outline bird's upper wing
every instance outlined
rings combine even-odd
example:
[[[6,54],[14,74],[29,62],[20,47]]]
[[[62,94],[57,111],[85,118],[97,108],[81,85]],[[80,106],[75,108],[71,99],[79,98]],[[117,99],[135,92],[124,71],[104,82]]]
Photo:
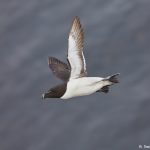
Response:
[[[61,61],[53,57],[49,57],[48,62],[49,67],[52,71],[55,76],[56,74],[56,76],[64,81],[68,81],[70,76],[70,69],[68,65]]]
[[[70,79],[73,79],[86,76],[87,74],[86,69],[86,65],[84,56],[83,51],[83,42],[84,38],[83,27],[82,29],[80,21],[78,17],[75,17],[73,21],[71,29],[69,34],[68,45],[68,59],[71,69]]]

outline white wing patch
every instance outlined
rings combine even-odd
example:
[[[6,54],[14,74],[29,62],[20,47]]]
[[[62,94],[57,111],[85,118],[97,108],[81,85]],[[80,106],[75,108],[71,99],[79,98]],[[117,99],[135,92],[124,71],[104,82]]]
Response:
[[[71,72],[70,79],[73,79],[86,76],[87,74],[86,69],[86,65],[84,56],[83,51],[83,45],[84,35],[83,30],[81,26],[80,21],[78,17],[74,17],[76,18],[73,21],[73,22],[69,36],[68,43],[68,60],[70,64],[71,68]]]

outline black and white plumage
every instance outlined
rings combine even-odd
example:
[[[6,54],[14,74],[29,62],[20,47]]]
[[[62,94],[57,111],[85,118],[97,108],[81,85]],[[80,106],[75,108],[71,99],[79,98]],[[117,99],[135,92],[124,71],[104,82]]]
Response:
[[[69,35],[68,42],[68,54],[67,56],[68,64],[65,63],[53,57],[49,57],[49,59],[48,63],[50,68],[54,74],[55,75],[62,80],[63,80],[63,83],[57,86],[52,88],[47,92],[42,95],[43,98],[55,98],[68,99],[74,97],[80,96],[89,95],[96,92],[101,92],[108,93],[109,89],[109,86],[113,85],[114,83],[118,83],[117,77],[119,73],[109,76],[105,78],[99,77],[87,77],[86,64],[83,52],[83,48],[84,34],[83,29],[80,22],[79,17],[75,17],[73,21]]]

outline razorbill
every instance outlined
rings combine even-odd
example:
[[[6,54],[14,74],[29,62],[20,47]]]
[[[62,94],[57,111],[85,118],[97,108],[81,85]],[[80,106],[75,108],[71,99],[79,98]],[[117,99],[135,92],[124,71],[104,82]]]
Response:
[[[92,94],[96,92],[102,92],[107,93],[109,90],[109,86],[118,83],[117,75],[118,77],[119,73],[109,76],[105,78],[99,77],[88,77],[87,75],[85,57],[84,59],[83,48],[84,34],[83,29],[81,25],[79,17],[75,17],[72,23],[71,29],[69,34],[68,43],[68,54],[67,56],[68,64],[65,63],[53,57],[49,57],[48,63],[50,68],[54,74],[55,75],[62,80],[63,80],[63,83],[52,88],[42,95],[42,98],[55,98],[68,99],[74,97],[88,95]]]

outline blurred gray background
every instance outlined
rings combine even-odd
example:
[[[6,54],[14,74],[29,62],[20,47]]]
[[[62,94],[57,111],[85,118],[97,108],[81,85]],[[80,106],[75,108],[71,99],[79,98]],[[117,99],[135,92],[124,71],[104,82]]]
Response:
[[[73,0],[75,1],[64,0],[0,0],[0,66],[1,70],[0,77],[0,150],[98,150],[138,150],[140,145],[146,145],[150,146],[150,0]],[[79,16],[85,32],[85,43],[84,51],[87,62],[87,69],[90,76],[106,76],[117,72],[121,72],[120,79],[120,84],[113,86],[108,94],[98,93],[89,96],[74,98],[68,101],[64,101],[57,99],[49,99],[44,101],[40,98],[42,93],[62,81],[54,77],[48,67],[47,60],[48,56],[54,56],[61,60],[66,61],[68,35],[71,23],[74,16]]]

